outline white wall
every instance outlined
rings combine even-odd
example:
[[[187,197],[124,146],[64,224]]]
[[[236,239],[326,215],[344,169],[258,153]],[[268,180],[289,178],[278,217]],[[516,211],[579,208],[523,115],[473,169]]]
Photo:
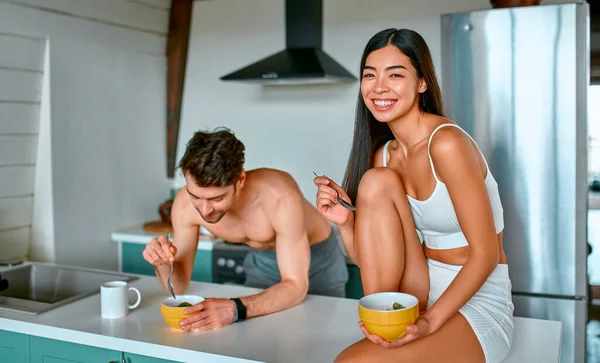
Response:
[[[312,171],[329,176],[341,183],[351,145],[355,105],[359,84],[344,85],[277,87],[262,87],[258,85],[221,82],[218,77],[284,48],[284,2],[269,0],[221,0],[195,3],[178,149],[178,159],[182,156],[186,143],[197,129],[212,128],[223,125],[231,128],[246,145],[246,168],[273,167],[288,171],[295,177],[306,197],[314,203],[315,190]],[[440,17],[442,13],[490,8],[487,0],[422,1],[404,0],[324,0],[323,49],[350,71],[357,75],[362,51],[368,39],[378,31],[390,27],[410,28],[419,32],[428,42],[439,75],[441,45],[440,40]],[[180,187],[185,182],[179,174],[175,184]]]
[[[56,260],[70,264],[91,264],[101,267],[116,267],[116,245],[108,240],[115,229],[158,219],[158,207],[168,196],[169,182],[166,177],[165,112],[165,62],[163,58],[136,53],[118,52],[100,46],[57,39],[52,42],[50,57],[51,61],[52,128],[55,222],[57,247]],[[81,54],[85,54],[88,61],[82,64]],[[53,77],[64,76],[61,83]],[[69,97],[59,97],[67,91]]]
[[[51,130],[50,79],[50,57],[49,40],[44,41],[45,48],[44,65],[45,72],[43,77],[41,95],[41,102],[39,108],[39,129],[34,184],[34,197],[31,234],[29,244],[29,260],[55,262],[55,241],[53,191]]]
[[[312,182],[312,171],[329,176],[341,183],[351,145],[355,105],[359,84],[346,85],[276,87],[262,87],[258,85],[222,82],[219,77],[282,49],[285,43],[284,22],[284,0],[219,0],[195,2],[193,18],[177,158],[181,158],[188,140],[196,130],[225,126],[230,127],[246,145],[246,168],[271,167],[288,171],[295,177],[306,197],[314,203],[316,190]],[[420,33],[429,45],[438,75],[440,77],[441,31],[440,14],[491,8],[489,0],[454,0],[450,1],[430,0],[323,0],[324,12],[323,47],[326,52],[350,71],[358,75],[360,57],[368,39],[378,31],[389,27],[410,28]],[[183,177],[178,173],[175,182],[176,188],[184,185]],[[566,2],[554,0],[544,0],[544,4]]]
[[[110,240],[110,234],[119,228],[158,218],[157,208],[168,196],[169,181],[166,177],[165,117],[166,59],[164,55],[168,28],[169,0],[13,0],[9,3],[0,1],[0,32],[49,39],[49,108],[41,126],[40,135],[47,126],[46,136],[39,146],[51,152],[51,157],[46,157],[44,167],[37,169],[36,186],[41,194],[44,178],[49,178],[44,197],[36,196],[40,204],[36,210],[40,227],[35,234],[37,239],[32,243],[39,259],[54,260],[59,263],[110,269],[117,269],[117,247]],[[54,231],[43,227],[49,223],[54,226]],[[48,213],[53,213],[50,219],[48,223]],[[9,49],[0,49],[1,54]]]

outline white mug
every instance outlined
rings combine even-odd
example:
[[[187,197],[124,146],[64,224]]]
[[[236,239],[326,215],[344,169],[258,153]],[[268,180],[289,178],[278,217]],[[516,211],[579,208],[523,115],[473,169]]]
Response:
[[[131,287],[127,287],[127,283],[123,281],[111,281],[113,282],[108,282],[101,285],[101,317],[111,319],[124,317],[128,314],[128,310],[136,308],[141,303],[141,295],[138,289]],[[134,290],[137,294],[137,301],[133,304],[129,306],[128,299],[128,291]]]

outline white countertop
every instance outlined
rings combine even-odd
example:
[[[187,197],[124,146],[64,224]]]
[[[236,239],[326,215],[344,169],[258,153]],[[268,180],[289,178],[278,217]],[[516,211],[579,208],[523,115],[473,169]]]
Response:
[[[187,333],[171,329],[164,321],[160,313],[160,301],[167,296],[153,277],[142,276],[130,284],[141,291],[142,301],[139,307],[133,310],[123,319],[107,320],[100,318],[100,294],[94,295],[36,316],[0,311],[0,329],[103,348],[166,359],[189,362],[283,362],[290,363],[321,362],[332,362],[341,351],[351,344],[363,338],[358,323],[357,300],[309,295],[302,304],[282,312],[237,323],[221,329],[200,333]],[[515,329],[512,349],[505,363],[542,363],[558,362],[561,331],[560,322],[533,319],[515,318]],[[237,286],[192,282],[187,293],[211,297],[236,297],[254,293],[260,290]]]
[[[138,226],[135,226],[122,228],[111,234],[111,240],[115,242],[125,242],[132,243],[147,244],[154,238],[155,238],[161,235],[158,233],[144,231],[142,224]],[[212,240],[207,236],[201,235],[197,247],[198,250],[212,250],[214,244],[222,240],[223,239],[216,238]]]

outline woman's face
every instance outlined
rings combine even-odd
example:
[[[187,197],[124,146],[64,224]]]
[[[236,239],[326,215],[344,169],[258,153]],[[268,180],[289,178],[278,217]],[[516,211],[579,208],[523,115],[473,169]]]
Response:
[[[425,92],[427,88],[423,79],[417,77],[416,69],[412,65],[410,59],[396,47],[391,44],[369,54],[366,60],[361,82],[361,93],[365,104],[377,120],[381,122],[390,122],[403,116],[414,106],[418,104],[419,94]]]

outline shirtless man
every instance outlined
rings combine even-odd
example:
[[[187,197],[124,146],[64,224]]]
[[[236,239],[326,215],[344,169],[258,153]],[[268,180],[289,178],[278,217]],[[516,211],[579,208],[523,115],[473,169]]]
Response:
[[[273,313],[295,306],[303,301],[307,293],[343,297],[348,276],[344,255],[330,224],[303,196],[294,179],[282,170],[266,169],[244,170],[244,145],[228,129],[211,132],[197,132],[189,142],[179,165],[185,177],[186,187],[177,193],[171,212],[174,234],[170,249],[165,235],[154,239],[148,244],[143,253],[145,260],[155,266],[156,274],[164,290],[168,291],[166,283],[169,273],[169,262],[173,261],[172,284],[176,295],[184,293],[189,286],[201,225],[217,237],[233,243],[245,243],[253,249],[245,258],[246,286],[263,288],[262,293],[233,299],[210,298],[185,310],[185,314],[198,313],[180,322],[184,330],[199,331],[219,328],[244,319]]]

